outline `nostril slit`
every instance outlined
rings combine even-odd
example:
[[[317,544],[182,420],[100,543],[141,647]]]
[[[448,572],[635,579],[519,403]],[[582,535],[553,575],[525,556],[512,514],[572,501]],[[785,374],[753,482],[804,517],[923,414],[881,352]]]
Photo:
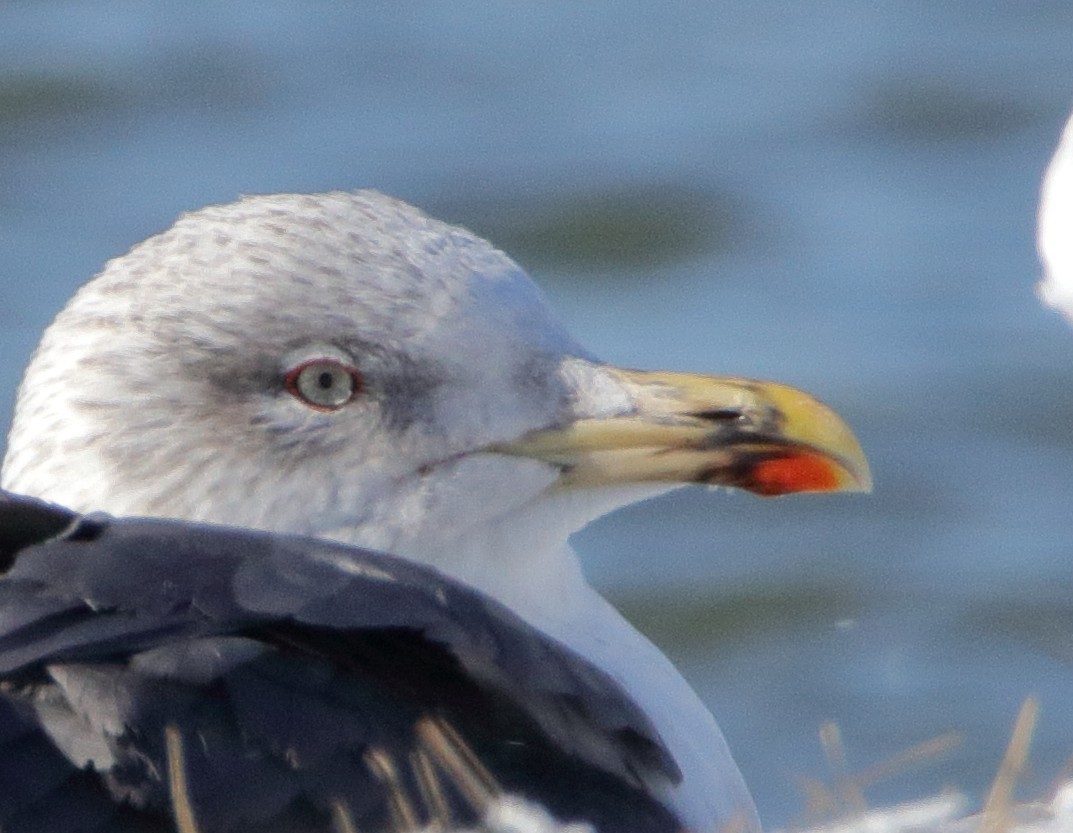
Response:
[[[702,420],[721,423],[726,422],[737,421],[745,417],[740,410],[727,408],[725,409],[715,409],[692,412],[692,416]]]

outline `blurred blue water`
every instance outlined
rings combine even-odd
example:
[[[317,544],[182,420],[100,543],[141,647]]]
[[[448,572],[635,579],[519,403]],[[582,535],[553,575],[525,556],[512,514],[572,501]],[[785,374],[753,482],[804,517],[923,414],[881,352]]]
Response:
[[[1039,176],[1073,100],[1073,7],[1065,0],[1026,3],[672,2],[354,4],[260,2],[162,4],[9,0],[0,9],[0,412],[8,413],[17,378],[40,331],[70,293],[110,257],[166,225],[181,211],[244,193],[372,186],[429,207],[518,250],[573,331],[597,353],[620,364],[774,377],[815,391],[850,419],[870,455],[877,484],[874,496],[763,502],[739,495],[688,491],[618,513],[578,536],[595,581],[629,606],[676,657],[720,718],[768,824],[786,823],[802,807],[794,776],[825,774],[815,730],[826,718],[839,720],[853,762],[863,767],[949,728],[967,732],[955,755],[882,785],[869,794],[884,801],[951,783],[978,791],[988,784],[1021,698],[1037,693],[1044,706],[1034,757],[1039,790],[1073,751],[1073,521],[1073,332],[1035,301],[1034,215]],[[641,241],[620,256],[568,237],[574,214],[555,226],[556,211],[579,205]]]

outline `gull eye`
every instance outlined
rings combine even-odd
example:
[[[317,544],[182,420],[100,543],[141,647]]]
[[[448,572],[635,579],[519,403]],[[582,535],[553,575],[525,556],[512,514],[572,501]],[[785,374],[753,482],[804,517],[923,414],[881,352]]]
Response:
[[[361,389],[361,377],[359,371],[334,359],[315,359],[301,364],[291,369],[284,378],[287,391],[308,406],[316,410],[327,411],[336,410],[348,404]]]

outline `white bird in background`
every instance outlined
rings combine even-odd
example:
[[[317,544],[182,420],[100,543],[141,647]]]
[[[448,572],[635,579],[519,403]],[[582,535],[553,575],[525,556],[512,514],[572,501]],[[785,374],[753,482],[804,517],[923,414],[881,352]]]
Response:
[[[1041,300],[1062,312],[1073,322],[1073,115],[1066,126],[1043,180],[1038,217],[1038,251],[1044,267],[1044,276],[1038,287]]]
[[[662,770],[631,774],[689,829],[711,830],[732,822],[756,830],[755,808],[714,720],[670,662],[588,585],[567,536],[613,508],[686,482],[725,485],[770,495],[802,491],[853,491],[871,488],[867,464],[855,438],[833,411],[805,394],[777,383],[624,370],[599,362],[566,334],[522,269],[486,241],[379,193],[259,196],[186,214],[170,229],[132,248],[79,291],[47,330],[22,381],[2,472],[2,488],[87,512],[169,518],[307,536],[369,548],[434,568],[496,600],[606,673],[647,717],[673,762]],[[108,721],[86,704],[91,687],[82,682],[74,695],[53,669],[67,705],[95,727]],[[369,577],[374,571],[334,554],[332,571]],[[660,552],[644,554],[658,570]]]

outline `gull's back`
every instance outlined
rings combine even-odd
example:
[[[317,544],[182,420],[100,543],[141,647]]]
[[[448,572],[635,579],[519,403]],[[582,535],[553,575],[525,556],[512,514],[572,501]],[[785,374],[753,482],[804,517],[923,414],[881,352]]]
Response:
[[[434,823],[473,824],[490,800],[505,792],[534,800],[562,820],[585,819],[601,830],[670,831],[679,824],[650,791],[654,782],[674,782],[679,773],[646,719],[610,679],[485,597],[420,566],[378,554],[318,541],[166,521],[83,518],[34,500],[0,496],[0,739],[0,828],[6,832],[173,830],[176,801],[190,813],[200,831],[328,831],[401,829]]]

